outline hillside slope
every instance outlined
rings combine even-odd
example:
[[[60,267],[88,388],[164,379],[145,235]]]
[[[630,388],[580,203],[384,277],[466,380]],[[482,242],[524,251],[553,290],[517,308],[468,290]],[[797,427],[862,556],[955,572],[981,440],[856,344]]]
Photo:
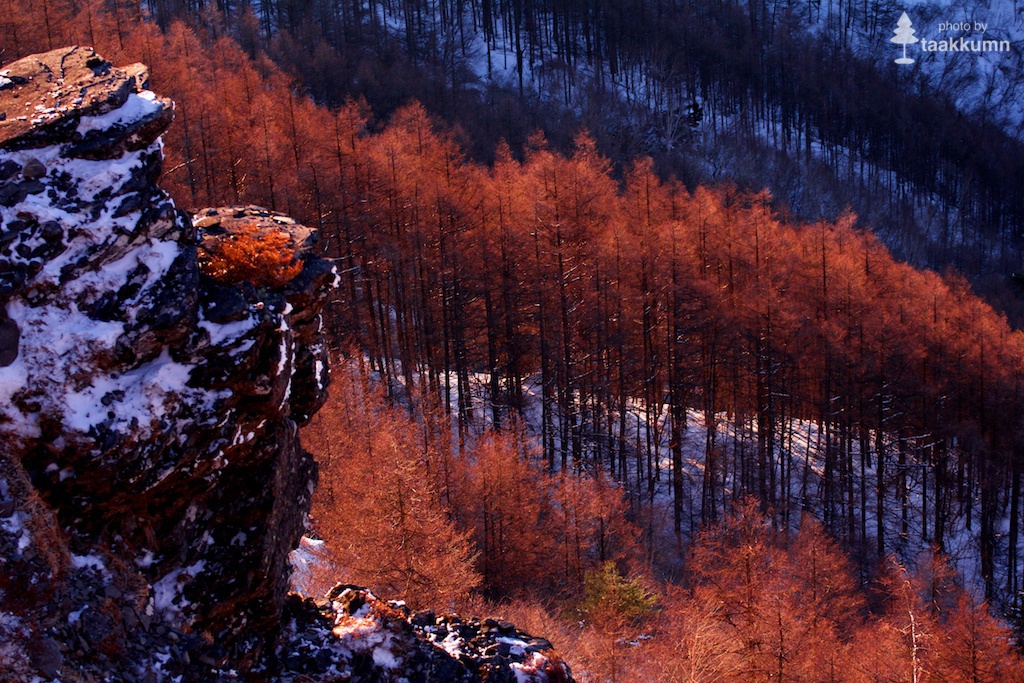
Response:
[[[298,430],[326,400],[327,358],[320,311],[339,281],[336,267],[311,253],[316,233],[285,216],[249,205],[203,210],[190,220],[157,185],[163,160],[161,135],[171,121],[173,103],[150,92],[144,65],[116,68],[89,48],[68,46],[9,64],[0,81],[0,584],[0,670],[4,681],[64,680],[181,681],[259,680],[392,681],[437,677],[470,683],[497,673],[530,681],[572,681],[568,671],[545,641],[536,641],[510,625],[413,623],[413,614],[362,591],[337,588],[324,602],[289,594],[289,554],[299,543],[316,481],[316,465],[298,441]],[[496,657],[491,650],[502,637],[523,644]]]
[[[467,150],[486,161],[502,138],[519,154],[536,128],[564,151],[580,128],[590,130],[602,152],[622,166],[640,155],[651,155],[663,177],[674,173],[690,185],[731,179],[752,190],[770,189],[779,208],[804,220],[835,219],[849,206],[901,258],[939,271],[952,264],[1008,310],[1016,311],[1016,294],[1007,278],[1020,269],[1022,229],[1020,112],[1015,94],[1023,87],[1019,50],[973,54],[922,53],[910,67],[893,65],[892,31],[901,12],[882,2],[681,2],[640,0],[623,3],[414,2],[348,3],[322,0],[308,4],[262,3],[252,16],[229,12],[218,15],[224,29],[255,51],[262,46],[322,103],[339,105],[348,97],[365,97],[378,115],[386,116],[414,97],[435,115],[465,131]],[[965,17],[984,22],[991,39],[1022,40],[1020,20],[1009,11],[975,2],[916,3],[912,10],[920,37],[953,39],[964,33],[939,27]]]

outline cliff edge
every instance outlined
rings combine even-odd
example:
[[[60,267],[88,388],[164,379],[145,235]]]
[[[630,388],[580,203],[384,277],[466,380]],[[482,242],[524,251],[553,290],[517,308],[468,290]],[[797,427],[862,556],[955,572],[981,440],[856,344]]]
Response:
[[[355,587],[339,587],[324,601],[288,595],[289,553],[298,545],[316,479],[316,465],[299,443],[297,429],[322,405],[329,376],[319,314],[338,278],[332,264],[314,255],[315,232],[279,214],[253,206],[206,208],[189,217],[157,186],[163,156],[160,135],[173,120],[173,104],[149,91],[144,65],[116,68],[86,47],[68,47],[17,61],[0,70],[0,672],[13,681],[420,680],[563,681],[572,678],[548,644],[503,624],[413,614]],[[238,254],[257,253],[255,271]]]

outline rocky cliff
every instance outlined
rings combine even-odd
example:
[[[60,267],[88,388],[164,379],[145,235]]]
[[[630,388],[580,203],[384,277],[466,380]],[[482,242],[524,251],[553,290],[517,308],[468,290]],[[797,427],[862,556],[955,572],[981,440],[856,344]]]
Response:
[[[316,480],[315,464],[298,442],[297,429],[323,402],[328,374],[319,313],[337,280],[333,266],[313,254],[314,232],[283,216],[254,207],[211,208],[186,217],[157,186],[162,160],[160,135],[173,119],[172,103],[149,92],[143,65],[115,68],[87,48],[71,47],[20,60],[0,70],[0,671],[10,680],[206,681],[211,680],[569,680],[568,671],[547,645],[502,624],[412,614],[356,588],[340,588],[320,602],[288,594],[288,554],[298,543]]]
[[[4,69],[0,86],[0,303],[5,311],[0,392],[3,527],[0,584],[6,608],[32,630],[45,653],[28,653],[45,670],[71,657],[86,667],[127,656],[143,670],[186,670],[189,665],[249,667],[276,624],[288,586],[288,554],[300,537],[315,478],[315,466],[297,442],[296,424],[309,417],[324,393],[326,358],[319,340],[318,313],[336,277],[330,264],[310,255],[310,232],[267,212],[235,211],[269,223],[296,240],[293,257],[301,272],[278,287],[258,287],[248,282],[226,286],[200,274],[197,228],[156,186],[162,158],[159,136],[172,119],[172,104],[145,89],[146,73],[141,64],[117,70],[86,48],[68,48],[21,60]],[[207,227],[227,232],[207,217]]]

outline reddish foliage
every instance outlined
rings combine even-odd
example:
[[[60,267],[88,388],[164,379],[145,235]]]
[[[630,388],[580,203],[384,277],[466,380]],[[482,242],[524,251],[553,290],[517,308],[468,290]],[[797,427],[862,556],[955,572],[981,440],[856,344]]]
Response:
[[[200,265],[202,272],[222,284],[232,285],[247,281],[257,286],[280,287],[296,277],[302,271],[302,261],[296,258],[288,234],[283,231],[262,229],[253,221],[244,224],[228,236],[209,243],[204,243],[200,249]]]

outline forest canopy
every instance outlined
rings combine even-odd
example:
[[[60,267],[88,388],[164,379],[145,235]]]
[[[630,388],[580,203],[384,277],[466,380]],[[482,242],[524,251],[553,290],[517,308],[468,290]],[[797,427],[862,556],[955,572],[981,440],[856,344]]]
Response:
[[[175,99],[177,120],[167,135],[165,185],[183,207],[255,203],[284,211],[321,230],[323,250],[338,260],[343,279],[328,327],[342,348],[356,343],[391,397],[405,391],[410,404],[437,395],[463,437],[484,412],[472,404],[471,380],[483,375],[488,421],[499,428],[524,408],[526,380],[534,378],[539,399],[538,438],[546,466],[603,469],[629,489],[637,512],[663,477],[671,481],[674,527],[679,533],[713,520],[735,500],[752,493],[785,522],[810,509],[850,546],[882,558],[914,528],[941,550],[953,522],[977,530],[981,574],[989,598],[1017,593],[1022,338],[956,275],[942,276],[897,262],[873,235],[854,228],[854,217],[799,225],[774,212],[765,193],[753,194],[724,185],[689,190],[678,182],[660,180],[647,160],[638,160],[617,179],[589,136],[580,134],[570,155],[555,151],[534,135],[521,160],[501,145],[490,167],[469,161],[454,134],[436,125],[420,105],[404,106],[382,125],[358,102],[330,110],[303,96],[265,56],[246,54],[234,39],[175,23],[162,32],[135,7],[83,5],[84,21],[72,21],[70,5],[17,6],[4,25],[5,44],[25,53],[62,42],[91,40],[117,61],[144,60],[151,68],[154,87]],[[699,495],[687,496],[682,437],[696,413],[705,429]],[[794,419],[816,423],[820,473],[794,454]],[[1007,533],[997,536],[997,519],[1010,518]],[[898,539],[885,523],[896,514]],[[756,447],[739,446],[748,433]]]

